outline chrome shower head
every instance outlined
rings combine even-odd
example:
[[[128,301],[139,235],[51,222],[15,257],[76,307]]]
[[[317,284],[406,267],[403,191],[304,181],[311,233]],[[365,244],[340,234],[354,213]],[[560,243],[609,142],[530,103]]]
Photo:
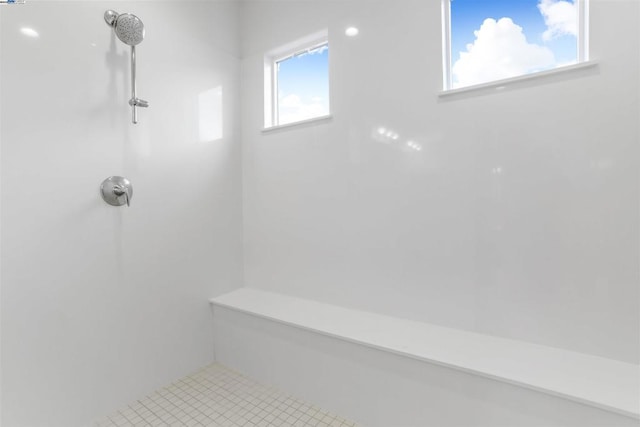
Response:
[[[144,29],[144,25],[138,17],[132,14],[128,13],[119,14],[113,10],[109,10],[104,13],[104,18],[107,24],[113,27],[116,35],[122,42],[130,46],[135,46],[143,41],[145,32]]]

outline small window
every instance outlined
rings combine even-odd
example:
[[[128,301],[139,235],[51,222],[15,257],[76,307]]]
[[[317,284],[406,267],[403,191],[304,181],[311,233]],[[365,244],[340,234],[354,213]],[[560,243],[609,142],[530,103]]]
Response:
[[[444,90],[491,82],[571,65],[588,60],[586,27],[587,23],[586,0],[443,0],[444,58]]]
[[[316,118],[325,117],[330,114],[329,106],[329,45],[325,32],[304,39],[271,52],[265,58],[265,128],[301,122]]]

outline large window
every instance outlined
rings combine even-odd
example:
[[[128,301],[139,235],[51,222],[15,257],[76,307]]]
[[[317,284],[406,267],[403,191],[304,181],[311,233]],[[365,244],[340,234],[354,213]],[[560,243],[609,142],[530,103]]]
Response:
[[[586,0],[443,0],[445,89],[453,89],[495,81],[557,68],[582,62],[587,60],[587,42],[586,29],[587,21]]]
[[[266,78],[265,103],[265,128],[300,122],[329,115],[329,46],[325,32],[320,36],[309,37],[279,49],[267,55],[265,59]]]

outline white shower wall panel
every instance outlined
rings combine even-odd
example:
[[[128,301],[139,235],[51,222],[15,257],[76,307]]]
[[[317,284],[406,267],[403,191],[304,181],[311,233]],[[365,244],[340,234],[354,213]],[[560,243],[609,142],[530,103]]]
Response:
[[[29,426],[66,427],[82,425],[214,360],[208,299],[241,284],[241,185],[238,131],[239,13],[237,2],[174,2],[30,1],[26,5],[0,8],[2,143],[2,357],[3,427]],[[139,124],[132,125],[129,105],[129,47],[117,40],[102,18],[107,9],[137,14],[146,25],[146,37],[138,47],[138,96],[150,102],[150,107],[139,111]],[[99,195],[100,182],[112,174],[130,178],[134,188],[131,207],[111,207]],[[28,27],[39,34],[30,38],[20,31]]]
[[[243,4],[242,87],[245,285],[419,321],[424,321],[636,363],[640,360],[639,146],[640,38],[638,21],[640,2],[629,0],[590,0],[590,52],[597,66],[508,86],[495,90],[442,97],[441,0],[339,1],[250,1]],[[332,120],[263,134],[263,53],[328,27]],[[360,29],[358,37],[347,37],[344,30],[352,25]],[[398,134],[398,140],[381,137],[379,130]]]

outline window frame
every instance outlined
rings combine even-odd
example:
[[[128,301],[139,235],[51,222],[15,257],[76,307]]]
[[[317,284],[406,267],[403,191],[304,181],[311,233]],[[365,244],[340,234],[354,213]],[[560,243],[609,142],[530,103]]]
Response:
[[[538,72],[529,73],[505,79],[498,79],[485,82],[475,85],[471,85],[458,88],[453,88],[452,63],[451,40],[451,0],[441,0],[442,41],[443,77],[443,92],[465,90],[465,89],[496,84],[517,78],[521,78],[540,74],[547,75],[551,72],[569,69],[581,64],[589,62],[589,0],[575,0],[578,10],[578,33],[576,37],[577,47],[577,59],[576,64],[558,67]]]
[[[329,83],[329,112],[325,115],[310,118],[294,122],[284,124],[280,124],[279,120],[278,95],[278,64],[294,57],[319,48],[325,45],[329,48],[328,30],[322,30],[267,52],[264,57],[264,129],[288,126],[326,118],[331,115],[331,98],[330,75],[330,66],[327,74],[327,78]]]

